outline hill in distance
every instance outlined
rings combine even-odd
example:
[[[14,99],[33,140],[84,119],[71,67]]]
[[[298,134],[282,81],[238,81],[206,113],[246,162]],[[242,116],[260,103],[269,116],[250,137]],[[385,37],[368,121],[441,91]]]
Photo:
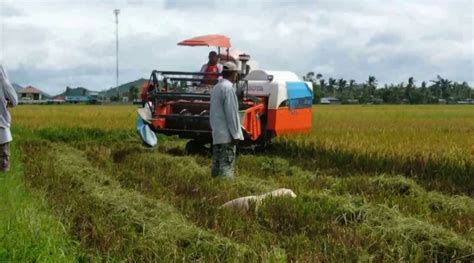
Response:
[[[142,87],[144,83],[148,82],[148,80],[143,78],[140,78],[140,79],[130,82],[118,86],[118,88],[120,96],[127,96],[129,92],[132,87],[136,87],[138,91],[141,90]],[[116,95],[117,93],[117,88],[114,87],[104,91],[99,92],[99,96],[101,96],[109,98]]]

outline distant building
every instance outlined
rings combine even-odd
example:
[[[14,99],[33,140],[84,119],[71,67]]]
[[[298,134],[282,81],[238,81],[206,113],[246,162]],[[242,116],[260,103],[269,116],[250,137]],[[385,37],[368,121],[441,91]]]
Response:
[[[53,104],[60,104],[65,103],[65,97],[62,95],[56,95],[58,96],[54,96],[49,102],[48,100],[48,103]]]
[[[357,99],[348,99],[347,102],[349,104],[358,104],[359,102],[359,100]]]
[[[320,103],[323,104],[341,104],[341,101],[338,99],[334,97],[323,97],[320,99]]]
[[[59,98],[64,97],[64,101],[66,102],[73,103],[97,103],[98,101],[98,92],[88,90],[88,89],[82,87],[74,88],[74,89],[67,87],[66,91],[59,95],[55,97]]]
[[[51,97],[39,89],[32,86],[27,86],[27,87],[17,90],[18,98],[19,96],[19,101],[23,103],[36,103],[41,102],[50,98]]]
[[[62,95],[56,95],[58,96],[54,96],[52,99],[56,101],[65,101],[65,97]]]
[[[470,101],[468,100],[459,100],[458,99],[457,104],[470,104]]]
[[[383,104],[384,102],[384,100],[380,98],[374,98],[372,101],[373,104]]]
[[[448,97],[447,100],[447,104],[457,104],[457,100],[453,97]]]

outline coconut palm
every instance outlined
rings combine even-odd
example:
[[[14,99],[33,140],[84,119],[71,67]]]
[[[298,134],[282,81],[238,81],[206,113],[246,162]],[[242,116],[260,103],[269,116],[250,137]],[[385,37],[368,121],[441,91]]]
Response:
[[[315,73],[313,72],[309,72],[304,76],[303,77],[304,81],[314,82],[314,77]]]

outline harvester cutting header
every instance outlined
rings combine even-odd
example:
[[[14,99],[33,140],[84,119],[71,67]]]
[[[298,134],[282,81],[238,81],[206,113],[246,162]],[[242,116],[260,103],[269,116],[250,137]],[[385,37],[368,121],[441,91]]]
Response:
[[[240,121],[245,140],[240,146],[247,147],[265,146],[273,137],[286,134],[310,132],[312,124],[312,103],[313,93],[311,83],[301,81],[295,73],[288,71],[271,71],[255,69],[249,55],[238,53],[230,49],[231,45],[229,38],[221,35],[207,35],[184,40],[177,44],[184,46],[200,46],[217,47],[217,54],[220,64],[230,61],[235,63],[239,69],[238,80],[235,86],[239,102]],[[188,153],[195,153],[202,150],[207,144],[212,143],[212,134],[209,120],[210,98],[210,92],[220,76],[219,70],[212,69],[199,72],[169,71],[153,70],[148,82],[144,84],[141,93],[144,108],[139,110],[140,115],[153,132],[168,135],[176,135],[181,138],[190,139],[186,147]]]

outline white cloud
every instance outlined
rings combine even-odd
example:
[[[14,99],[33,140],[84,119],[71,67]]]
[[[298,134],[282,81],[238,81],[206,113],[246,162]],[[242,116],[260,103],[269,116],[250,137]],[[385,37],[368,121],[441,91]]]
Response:
[[[84,86],[95,89],[103,89],[114,85],[115,53],[115,26],[112,12],[113,8],[120,8],[120,42],[121,82],[148,76],[152,69],[175,69],[190,70],[197,69],[204,61],[209,49],[201,48],[177,47],[176,43],[184,38],[211,33],[220,33],[230,36],[234,47],[248,53],[259,62],[261,68],[293,71],[300,75],[312,70],[322,73],[327,77],[342,77],[364,82],[369,74],[377,76],[380,83],[404,81],[409,75],[420,81],[433,78],[438,74],[454,80],[474,82],[473,71],[473,2],[469,0],[439,1],[418,0],[410,1],[395,0],[329,1],[282,0],[276,1],[265,0],[253,1],[184,0],[161,1],[142,0],[100,1],[22,1],[0,0],[0,59],[4,60],[13,80],[24,85],[33,84],[54,94],[69,86]]]

